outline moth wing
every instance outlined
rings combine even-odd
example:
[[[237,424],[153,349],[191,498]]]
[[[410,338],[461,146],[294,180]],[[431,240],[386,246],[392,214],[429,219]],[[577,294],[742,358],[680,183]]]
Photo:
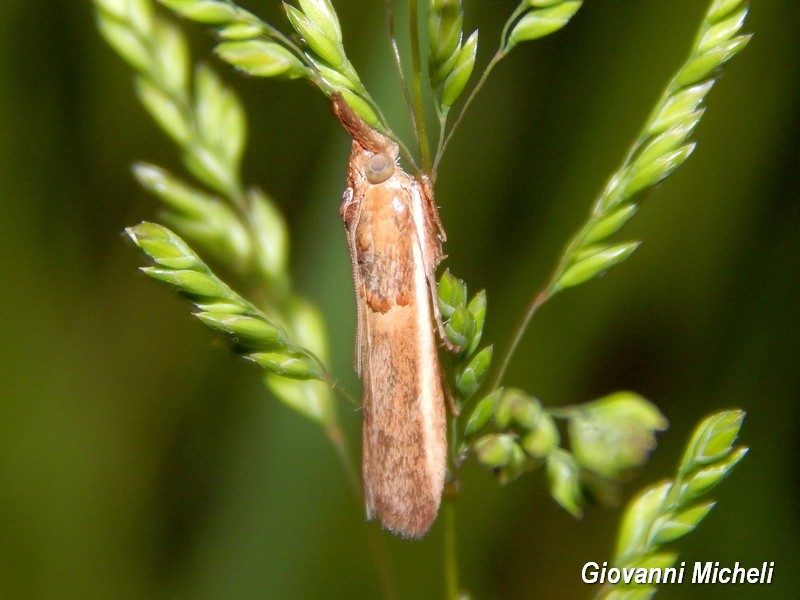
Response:
[[[360,200],[355,197],[354,187],[350,186],[345,189],[340,207],[340,213],[346,225],[346,231],[349,254],[351,261],[351,269],[356,297],[357,325],[356,345],[354,349],[353,362],[355,370],[361,377],[368,334],[366,318],[364,311],[364,281],[357,260],[358,254],[356,244],[356,233],[361,214]]]

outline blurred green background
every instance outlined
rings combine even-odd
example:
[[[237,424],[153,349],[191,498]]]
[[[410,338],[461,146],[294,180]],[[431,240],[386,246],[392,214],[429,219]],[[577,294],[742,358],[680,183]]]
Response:
[[[188,305],[137,271],[144,258],[119,234],[125,226],[156,216],[156,202],[139,189],[129,173],[132,160],[149,160],[181,171],[175,152],[132,95],[131,72],[96,34],[90,3],[71,0],[4,0],[0,5],[0,247],[2,336],[0,383],[0,599],[157,599],[377,598],[383,595],[374,540],[378,536],[399,598],[442,598],[441,524],[417,544],[374,535],[319,429],[267,396],[257,369],[233,357],[189,314]],[[679,544],[682,561],[776,562],[772,586],[687,586],[666,589],[663,598],[790,598],[800,589],[798,416],[800,339],[800,5],[790,0],[754,1],[746,29],[756,35],[711,93],[694,156],[649,199],[623,237],[646,241],[625,265],[547,305],[532,325],[506,379],[551,404],[579,403],[619,389],[634,389],[657,403],[672,422],[649,466],[626,488],[625,495],[672,472],[691,428],[707,411],[738,406],[749,412],[742,435],[752,452],[714,494],[720,503],[698,530]],[[707,2],[591,0],[567,29],[540,42],[521,45],[498,67],[459,131],[440,171],[437,199],[448,234],[448,266],[475,290],[487,288],[490,308],[484,339],[504,348],[525,304],[539,286],[688,49]],[[292,226],[293,266],[297,288],[314,299],[330,320],[336,374],[356,390],[350,366],[354,328],[349,266],[337,211],[349,143],[320,93],[305,84],[244,79],[213,61],[244,98],[250,116],[250,137],[245,180],[263,186],[285,210]],[[457,507],[462,580],[477,598],[589,598],[595,589],[580,582],[581,565],[610,558],[620,509],[591,508],[579,523],[553,505],[537,472],[500,490],[486,471],[468,468]],[[349,54],[374,93],[398,123],[403,110],[389,56],[381,1],[337,0]],[[466,29],[481,28],[480,64],[487,60],[514,1],[466,2]],[[244,4],[282,24],[277,1],[257,0]],[[355,441],[360,415],[342,402],[340,414]],[[208,56],[210,35],[189,26],[198,55]]]

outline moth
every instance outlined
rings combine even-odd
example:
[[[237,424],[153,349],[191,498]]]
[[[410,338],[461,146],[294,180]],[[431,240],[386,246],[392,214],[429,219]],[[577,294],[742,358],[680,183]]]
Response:
[[[339,96],[332,96],[333,110],[352,138],[345,190],[340,207],[351,257],[357,309],[356,369],[362,381],[363,401],[362,471],[367,518],[377,517],[384,527],[407,538],[419,538],[427,532],[437,515],[445,479],[447,446],[446,438],[445,390],[440,367],[434,329],[438,327],[440,339],[447,345],[438,306],[435,270],[443,258],[442,243],[446,238],[434,202],[431,184],[425,176],[412,177],[398,165],[398,144],[366,124]]]

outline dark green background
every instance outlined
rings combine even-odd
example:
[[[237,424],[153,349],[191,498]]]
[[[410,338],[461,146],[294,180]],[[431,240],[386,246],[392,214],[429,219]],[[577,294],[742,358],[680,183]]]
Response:
[[[181,169],[171,146],[135,102],[129,70],[97,36],[89,3],[72,0],[4,0],[0,5],[0,313],[3,323],[0,392],[0,597],[12,599],[140,599],[379,598],[382,593],[368,526],[336,460],[317,427],[268,397],[257,369],[229,355],[189,314],[187,304],[136,271],[143,257],[119,235],[123,227],[156,215],[156,203],[133,182],[128,165],[138,158]],[[733,476],[713,492],[720,503],[698,530],[679,544],[682,561],[776,562],[772,586],[673,586],[663,598],[790,598],[800,589],[798,527],[798,408],[800,208],[800,6],[790,0],[754,1],[746,29],[756,35],[711,93],[693,157],[651,197],[623,237],[646,241],[625,265],[546,306],[527,335],[506,380],[555,405],[583,401],[620,389],[634,389],[656,402],[672,422],[648,468],[626,487],[626,494],[671,473],[693,424],[715,408],[740,407],[749,412],[741,438],[752,450]],[[441,169],[437,197],[448,234],[448,267],[490,297],[486,339],[502,350],[526,302],[544,281],[568,235],[574,231],[691,43],[706,2],[591,0],[567,29],[545,40],[521,46],[498,67],[461,128]],[[330,319],[336,374],[355,389],[350,363],[354,324],[349,268],[337,210],[349,143],[320,94],[306,84],[245,79],[214,63],[243,96],[251,121],[245,178],[271,193],[290,218],[295,285],[314,299]],[[500,490],[487,472],[473,466],[467,471],[458,505],[459,545],[463,584],[478,598],[589,598],[594,590],[578,579],[583,562],[609,559],[620,510],[591,508],[579,523],[553,505],[535,472]],[[369,86],[398,123],[402,116],[379,1],[337,1],[348,51]],[[422,543],[407,543],[381,535],[399,598],[442,598],[441,524]],[[466,27],[482,29],[479,63],[485,63],[513,1],[467,2]],[[344,403],[339,411],[356,440],[360,416]],[[247,3],[282,24],[276,0]],[[209,36],[191,27],[197,53],[207,55]]]

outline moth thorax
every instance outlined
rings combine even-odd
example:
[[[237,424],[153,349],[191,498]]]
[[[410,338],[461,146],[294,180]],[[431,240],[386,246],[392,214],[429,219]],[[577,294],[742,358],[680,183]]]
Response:
[[[365,172],[366,177],[369,182],[373,184],[378,184],[382,183],[391,177],[395,168],[395,164],[391,157],[384,153],[380,152],[373,155],[368,159]]]

